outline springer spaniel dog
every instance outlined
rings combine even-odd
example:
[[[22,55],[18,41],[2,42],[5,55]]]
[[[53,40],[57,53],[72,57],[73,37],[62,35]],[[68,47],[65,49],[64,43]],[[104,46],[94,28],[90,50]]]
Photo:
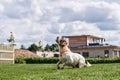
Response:
[[[60,69],[60,64],[63,64],[61,68],[64,69],[64,66],[72,66],[74,68],[88,67],[92,65],[87,61],[85,61],[85,58],[81,55],[80,54],[71,52],[72,51],[68,48],[68,44],[66,40],[62,39],[61,40],[58,36],[56,39],[56,41],[59,47],[60,55],[59,60],[57,64],[57,68]]]

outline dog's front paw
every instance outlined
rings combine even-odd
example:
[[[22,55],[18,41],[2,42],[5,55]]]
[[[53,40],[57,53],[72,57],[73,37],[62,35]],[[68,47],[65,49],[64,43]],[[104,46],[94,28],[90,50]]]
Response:
[[[60,67],[57,67],[57,69],[60,69]]]
[[[64,67],[60,68],[63,69],[64,69]]]

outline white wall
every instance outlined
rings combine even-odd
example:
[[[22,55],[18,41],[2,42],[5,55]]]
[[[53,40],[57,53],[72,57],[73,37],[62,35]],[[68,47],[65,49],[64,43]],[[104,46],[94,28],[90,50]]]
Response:
[[[94,58],[99,57],[97,56],[101,57],[105,57],[104,50],[104,49],[97,49],[99,50],[95,49],[94,50],[92,49],[90,50],[75,50],[72,52],[77,52],[81,54],[81,56],[83,52],[89,52],[89,57]],[[114,49],[108,49],[109,51],[109,58],[112,58],[119,57],[119,53],[118,51],[116,56],[115,57],[113,50]],[[105,49],[105,50],[106,50],[107,49]]]
[[[47,57],[45,58],[54,57],[54,54],[59,54],[59,52],[45,52],[37,51],[36,54],[41,57]]]

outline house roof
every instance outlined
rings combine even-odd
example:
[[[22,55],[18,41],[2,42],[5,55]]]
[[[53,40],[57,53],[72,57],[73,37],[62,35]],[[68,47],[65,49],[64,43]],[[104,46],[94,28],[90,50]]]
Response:
[[[15,52],[15,58],[20,57],[39,57],[39,56],[32,52],[28,50],[19,49],[15,49],[14,54]]]

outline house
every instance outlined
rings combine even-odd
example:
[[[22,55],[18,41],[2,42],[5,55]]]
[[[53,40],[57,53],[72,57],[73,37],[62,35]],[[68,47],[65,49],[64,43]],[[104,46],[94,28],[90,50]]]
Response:
[[[63,38],[67,40],[69,44],[70,49],[72,50],[70,51],[76,52],[84,56],[84,57],[88,57],[93,58],[99,57],[106,58],[104,57],[109,58],[113,58],[120,57],[120,47],[115,45],[111,45],[105,44],[105,39],[103,38],[91,35],[82,35],[78,36],[63,36]]]
[[[0,45],[0,63],[7,63],[14,64],[14,50],[13,45],[1,44]]]
[[[50,52],[46,51],[42,52],[43,51],[37,51],[36,54],[40,57],[48,58],[53,57],[59,57],[59,54],[61,53],[57,52]]]

